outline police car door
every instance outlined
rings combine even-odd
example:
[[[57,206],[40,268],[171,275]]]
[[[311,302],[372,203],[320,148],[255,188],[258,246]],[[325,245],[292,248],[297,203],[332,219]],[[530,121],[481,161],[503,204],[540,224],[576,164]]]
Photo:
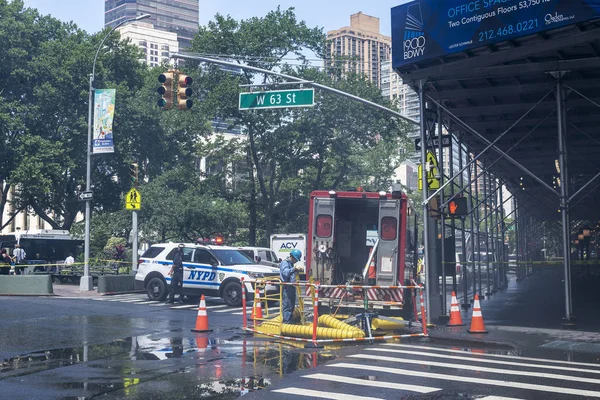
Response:
[[[400,199],[381,199],[379,205],[379,243],[377,251],[377,264],[376,281],[378,286],[392,286],[397,284],[397,279],[399,244],[399,231]]]
[[[194,269],[190,271],[189,277],[190,287],[198,289],[218,289],[219,284],[216,280],[217,274],[217,261],[213,255],[208,250],[198,248],[195,250],[193,263]]]

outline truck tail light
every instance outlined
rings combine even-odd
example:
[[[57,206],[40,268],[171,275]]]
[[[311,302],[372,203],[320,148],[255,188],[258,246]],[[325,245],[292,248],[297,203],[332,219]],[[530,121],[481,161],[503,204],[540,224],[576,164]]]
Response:
[[[384,240],[395,240],[397,236],[397,219],[393,217],[383,217],[381,220],[381,238]]]
[[[321,238],[327,238],[332,236],[332,230],[333,220],[331,215],[318,215],[316,223],[316,235]]]

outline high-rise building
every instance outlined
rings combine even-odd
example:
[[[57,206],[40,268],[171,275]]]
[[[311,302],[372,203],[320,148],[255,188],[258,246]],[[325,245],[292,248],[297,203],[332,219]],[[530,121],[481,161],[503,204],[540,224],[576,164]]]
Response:
[[[155,29],[167,31],[177,34],[180,47],[191,47],[191,41],[198,31],[199,23],[199,0],[105,0],[105,26],[109,26],[113,27],[125,19],[133,18],[140,15],[149,14],[150,18],[146,21],[151,23]]]
[[[327,32],[327,57],[325,61],[325,67],[341,66],[334,61],[343,59],[342,68],[346,71],[350,71],[366,75],[369,80],[381,88],[381,63],[390,59],[391,47],[391,37],[380,34],[380,26],[379,19],[360,12],[351,16],[351,25]]]
[[[140,61],[150,66],[155,67],[165,62],[169,62],[171,54],[179,52],[179,42],[176,34],[174,33],[156,29],[149,23],[145,23],[140,21],[124,25],[117,29],[121,35],[121,39],[129,39],[133,45],[138,46],[145,55]]]

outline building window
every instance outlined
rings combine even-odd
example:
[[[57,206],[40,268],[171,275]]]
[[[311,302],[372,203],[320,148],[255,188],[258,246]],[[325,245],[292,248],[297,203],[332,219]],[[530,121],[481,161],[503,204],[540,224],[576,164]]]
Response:
[[[139,46],[146,47],[147,47],[147,42],[145,41],[140,41],[138,42]]]
[[[168,51],[163,51],[161,54],[162,57],[169,57],[170,55]]]
[[[161,48],[161,50],[168,50],[166,51],[170,50],[168,45],[162,45]]]

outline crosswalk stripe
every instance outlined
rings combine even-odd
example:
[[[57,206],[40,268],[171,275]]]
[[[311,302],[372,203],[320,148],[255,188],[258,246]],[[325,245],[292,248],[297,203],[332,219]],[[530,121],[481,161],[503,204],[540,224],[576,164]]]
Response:
[[[495,396],[487,396],[479,399],[480,400],[520,400],[522,399],[511,398]]]
[[[196,305],[180,305],[182,306],[177,306],[171,307],[169,308],[176,309],[181,309],[192,308],[196,308],[197,310],[198,306]]]
[[[450,353],[467,354],[471,354],[476,357],[484,357],[501,358],[518,360],[535,361],[549,363],[553,363],[571,365],[587,366],[596,367],[600,368],[600,364],[578,362],[549,359],[516,356],[496,354],[485,354],[469,353],[462,350],[446,349],[422,346],[416,346],[399,344],[391,343],[385,343],[384,346],[405,348],[418,349]]]
[[[122,300],[119,302],[126,303],[131,303],[142,302],[145,300],[143,299],[133,299],[129,300]]]
[[[279,393],[317,398],[336,400],[382,400],[382,399],[373,397],[357,396],[347,394],[330,392],[318,391],[308,389],[304,389],[292,387],[293,388],[289,388],[273,390],[272,392]]]
[[[520,370],[519,371],[507,369],[491,368],[474,365],[469,365],[422,360],[418,360],[402,358],[398,358],[383,356],[377,356],[369,354],[355,354],[348,357],[365,359],[412,364],[433,366],[445,368],[449,368],[466,370],[480,372],[484,372],[502,374],[515,374],[521,376],[526,376],[542,378],[555,379],[570,381],[582,382],[594,384],[600,384],[600,380],[598,379],[588,378],[573,376],[524,371]]]
[[[415,355],[428,357],[449,359],[483,363],[509,365],[533,368],[548,369],[587,373],[600,374],[600,370],[596,370],[584,369],[560,366],[521,363],[517,362],[493,360],[476,357],[470,357],[454,356],[443,354],[428,353],[424,352],[391,349],[386,347],[387,348],[368,348],[369,351],[379,351],[389,353],[395,353]]]
[[[441,389],[424,386],[404,384],[390,382],[376,381],[372,381],[335,375],[317,373],[315,374],[301,376],[307,378],[330,381],[338,383],[346,383],[350,384],[382,388],[394,389],[411,391],[421,393],[430,393],[442,390]]]
[[[555,393],[568,394],[600,398],[600,392],[594,391],[533,384],[513,381],[504,381],[444,374],[433,373],[422,371],[412,371],[393,368],[360,364],[339,363],[337,364],[330,364],[329,367],[342,368],[347,368],[361,370],[367,370],[414,377],[421,378],[427,378],[458,382],[474,383],[487,385],[521,389],[535,390],[539,391]]]
[[[145,301],[143,302],[133,303],[137,305],[138,304],[155,304],[159,302],[156,301]]]
[[[215,305],[213,306],[207,306],[206,308],[210,310],[211,309],[215,309],[219,308],[228,307],[227,305]]]
[[[155,304],[151,304],[148,306],[155,306],[153,307],[164,306],[168,306],[169,304],[158,302],[160,303]]]
[[[214,313],[228,313],[234,311],[236,311],[236,309],[235,309],[227,308],[229,309],[221,310],[214,311]]]
[[[109,299],[113,300],[126,299],[131,299],[136,298],[145,297],[145,294],[127,294],[123,295],[116,295],[104,296],[103,298],[108,300]]]

